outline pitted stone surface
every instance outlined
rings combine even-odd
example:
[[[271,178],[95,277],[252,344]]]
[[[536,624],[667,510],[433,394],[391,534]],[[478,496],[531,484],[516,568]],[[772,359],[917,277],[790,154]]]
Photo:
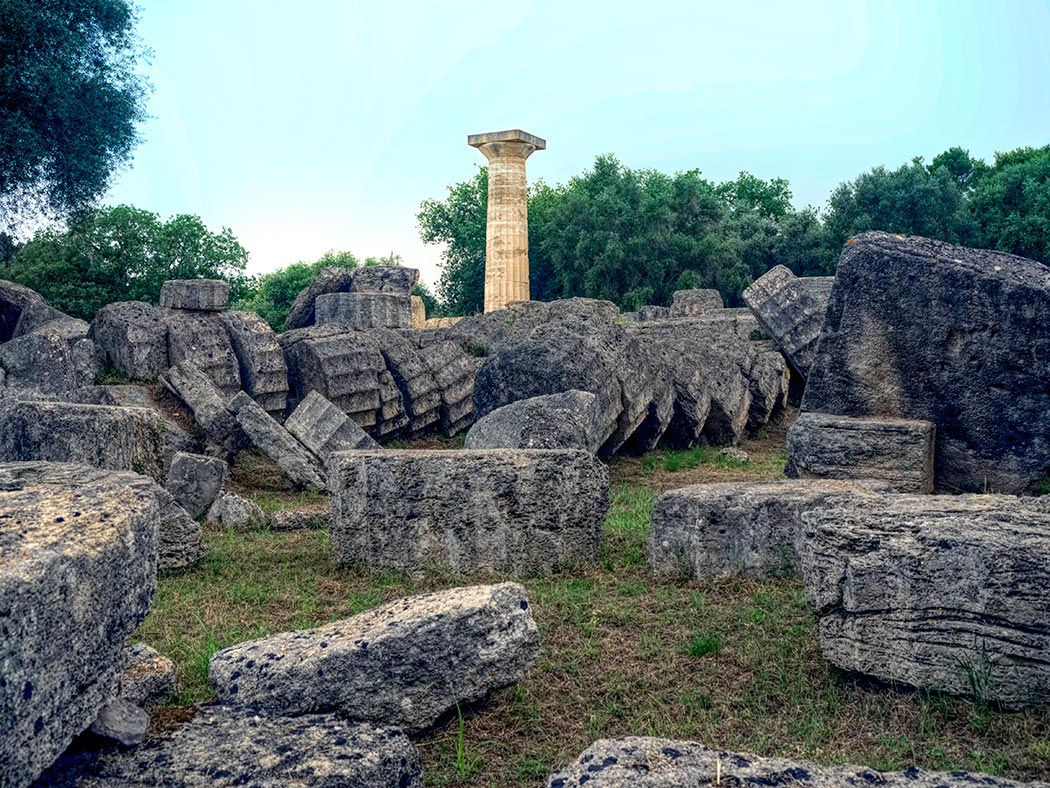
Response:
[[[788,268],[779,264],[750,285],[743,293],[744,299],[762,326],[774,340],[797,372],[805,379],[808,375],[815,357],[816,347],[824,322],[824,310],[821,304]]]
[[[467,434],[465,444],[466,449],[582,449],[594,454],[600,447],[596,433],[596,397],[588,392],[574,390],[557,394],[540,396],[514,402],[496,409],[475,423]]]
[[[784,357],[771,341],[753,342],[756,353],[748,376],[751,401],[747,423],[748,429],[757,429],[766,424],[786,406],[788,400],[790,385],[790,369]]]
[[[164,308],[199,311],[220,311],[226,309],[230,286],[222,280],[190,279],[192,280],[170,280],[163,283],[160,294],[160,306]]]
[[[30,784],[94,719],[113,695],[122,666],[123,642],[148,613],[156,587],[157,521],[160,511],[154,483],[134,473],[114,473],[78,466],[47,463],[0,463],[0,631],[0,660],[4,679],[0,684],[0,720],[4,720],[0,744],[0,784],[19,788]]]
[[[324,490],[326,486],[326,475],[318,460],[281,425],[268,414],[245,392],[240,392],[228,404],[228,409],[236,415],[237,421],[256,447],[272,459],[292,482],[307,489]]]
[[[223,491],[217,498],[206,515],[206,520],[217,525],[239,531],[250,530],[264,527],[268,521],[266,515],[256,503],[230,491]]]
[[[393,437],[409,426],[410,420],[405,408],[404,399],[391,373],[387,370],[383,370],[378,375],[379,384],[380,407],[377,413],[377,422],[373,430],[374,434],[381,438],[388,438]]]
[[[165,484],[166,488],[174,497],[178,504],[194,518],[198,518],[206,512],[224,487],[228,473],[228,464],[221,459],[203,455],[178,452],[173,458]]]
[[[6,371],[6,386],[9,392],[36,392],[46,395],[61,395],[94,382],[93,370],[83,369],[74,356],[67,341],[59,335],[46,333],[32,333],[0,344],[0,364]]]
[[[381,293],[386,294],[409,295],[419,280],[419,271],[413,268],[401,266],[363,266],[353,270],[349,291],[356,293]]]
[[[375,569],[411,571],[437,566],[455,573],[494,572],[528,576],[596,559],[602,523],[608,508],[608,471],[602,463],[583,450],[536,450],[427,451],[391,450],[334,454],[331,541],[333,555],[343,564],[361,563]]]
[[[409,732],[423,730],[456,705],[481,699],[491,690],[518,682],[535,663],[540,651],[539,637],[524,588],[512,582],[497,585],[465,587],[402,599],[364,613],[311,630],[283,633],[223,649],[210,658],[209,679],[220,703],[249,706],[269,714],[296,715],[335,710],[349,718],[400,727]]]
[[[195,420],[211,443],[232,455],[247,447],[248,439],[235,417],[225,406],[227,401],[211,379],[197,365],[187,361],[172,367],[161,378],[163,385],[187,405],[193,414]]]
[[[350,418],[316,391],[311,391],[299,404],[286,421],[284,426],[289,433],[326,464],[333,452],[360,449],[379,449],[379,445]]]
[[[330,267],[321,270],[315,279],[297,295],[291,307],[284,326],[285,332],[309,327],[315,325],[315,301],[321,295],[349,291],[353,278],[354,273],[353,269],[341,267]]]
[[[21,313],[28,308],[39,306],[49,306],[43,296],[30,288],[5,280],[0,280],[0,342],[6,342],[13,338]]]
[[[473,396],[476,373],[481,364],[481,359],[467,355],[459,343],[452,341],[443,341],[420,348],[421,358],[430,370],[440,389],[441,401],[441,428],[444,435],[451,436],[468,427],[473,421]]]
[[[155,492],[162,506],[158,521],[157,556],[158,567],[162,569],[174,569],[186,567],[198,561],[205,553],[201,525],[190,516],[188,512],[179,505],[168,491],[158,487]]]
[[[166,313],[165,318],[168,328],[168,355],[171,364],[175,366],[185,363],[191,363],[202,371],[214,384],[224,399],[228,399],[241,390],[240,366],[227,332],[216,316],[174,310]]]
[[[934,488],[934,459],[935,425],[930,422],[898,419],[854,418],[818,413],[801,413],[788,432],[786,475],[795,478],[860,479],[879,479],[890,483],[898,493],[932,493]]]
[[[398,329],[410,329],[412,325],[412,306],[410,296],[387,293],[367,293],[352,292],[326,294],[318,297],[315,302],[315,325],[337,325],[354,329],[373,329],[377,328]]]
[[[262,408],[275,417],[283,415],[287,402],[289,385],[286,365],[283,352],[275,334],[266,321],[254,313],[235,311],[219,314],[219,321],[224,326],[239,364],[241,386]]]
[[[139,408],[44,402],[0,400],[0,461],[32,461],[71,462],[109,470],[129,470],[146,475],[159,482],[163,481],[175,453],[186,448],[184,433],[167,429],[166,420],[155,411]]]
[[[287,788],[293,786],[316,788],[343,788],[350,785],[372,788],[423,788],[422,768],[416,748],[400,730],[353,722],[331,715],[311,715],[295,718],[261,717],[253,712],[220,708],[200,708],[192,721],[179,728],[170,738],[155,740],[125,753],[106,754],[78,784],[78,788],[234,788],[238,786],[256,786],[260,788]]]
[[[170,365],[168,358],[168,329],[161,312],[147,303],[133,301],[110,304],[97,311],[88,335],[96,342],[106,364],[116,372],[132,380],[151,381],[157,380]]]
[[[574,763],[550,777],[546,788],[656,788],[693,788],[710,785],[741,786],[808,786],[812,788],[840,788],[878,785],[889,788],[1048,788],[1046,783],[1021,783],[981,774],[958,771],[947,773],[928,772],[914,768],[898,772],[882,772],[858,766],[846,765],[828,767],[802,761],[759,757],[720,751],[695,742],[643,737],[629,737],[622,739],[601,739],[587,748]]]
[[[730,575],[761,577],[799,574],[803,512],[826,506],[837,499],[862,493],[893,492],[889,484],[874,482],[811,481],[779,481],[706,484],[693,485],[669,491],[659,496],[654,505],[648,545],[650,567],[657,574],[705,579]]]
[[[672,302],[669,315],[671,318],[688,317],[706,313],[713,310],[720,310],[724,308],[723,300],[719,291],[714,289],[687,289],[677,291],[672,294]]]
[[[389,371],[400,392],[408,421],[407,430],[412,435],[421,435],[441,419],[441,388],[418,348],[404,332],[388,330],[375,330],[370,333],[377,341]]]
[[[925,495],[876,496],[860,505],[849,502],[804,512],[801,562],[807,599],[817,607],[818,639],[824,658],[839,668],[924,689],[979,696],[985,702],[1016,706],[1050,702],[1050,498],[1027,498],[998,495],[929,496]]]
[[[934,422],[937,429],[935,486],[955,491],[1023,492],[1050,470],[1050,415],[1047,362],[1050,357],[1050,266],[1006,254],[881,233],[864,233],[847,244],[840,259],[826,323],[802,405],[803,411],[862,417],[902,418]]]
[[[173,661],[145,644],[137,643],[123,649],[123,666],[115,696],[137,706],[144,707],[164,702],[176,694],[176,669]]]

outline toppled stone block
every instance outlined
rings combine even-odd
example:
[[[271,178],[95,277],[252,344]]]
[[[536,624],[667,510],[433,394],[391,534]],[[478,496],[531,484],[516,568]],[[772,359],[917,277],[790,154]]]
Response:
[[[162,508],[158,519],[157,558],[158,567],[162,569],[178,569],[194,564],[205,554],[201,526],[188,512],[179,505],[168,491],[158,487],[156,492]]]
[[[669,317],[673,318],[690,317],[706,313],[713,310],[720,310],[724,308],[723,300],[720,291],[713,289],[688,289],[676,291],[672,294],[672,303],[670,308]]]
[[[121,671],[123,643],[149,612],[156,586],[157,521],[159,510],[155,484],[138,474],[108,472],[79,466],[44,463],[2,463],[0,471],[0,599],[0,659],[4,680],[0,684],[0,720],[4,720],[0,746],[0,784],[17,788],[27,786],[64,751],[74,737],[86,729],[113,695]]]
[[[176,692],[176,669],[173,661],[145,644],[137,643],[124,648],[123,653],[124,667],[120,676],[115,696],[135,706],[144,707],[162,703],[170,699]]]
[[[786,407],[790,389],[790,369],[784,357],[772,342],[754,342],[755,355],[748,378],[751,401],[747,423],[748,428],[754,430],[766,424]]]
[[[380,449],[379,445],[350,418],[316,391],[311,391],[300,403],[285,422],[285,429],[310,451],[324,462],[335,452],[359,449]]]
[[[91,401],[83,400],[84,404],[94,404],[127,407],[138,407],[150,409],[154,408],[154,402],[149,390],[146,386],[126,384],[128,385],[106,385],[94,387]],[[180,429],[172,422],[168,424],[168,429]]]
[[[230,289],[229,284],[221,280],[193,279],[189,280],[169,280],[163,283],[160,294],[160,307],[165,308],[199,311],[220,311],[226,309]]]
[[[928,772],[915,768],[897,772],[883,772],[853,765],[825,766],[803,761],[759,757],[715,750],[697,742],[644,737],[628,737],[621,739],[600,739],[586,749],[574,763],[550,777],[546,788],[654,788],[681,788],[711,785],[740,786],[779,786],[804,785],[810,788],[842,788],[846,786],[878,785],[887,788],[1026,788],[1042,788],[1042,784],[1016,782],[986,775],[959,771],[947,773]]]
[[[902,418],[934,422],[937,432],[935,484],[944,490],[1023,492],[1050,470],[1050,411],[1045,360],[1050,357],[1050,267],[1007,254],[882,233],[864,233],[844,247],[818,352],[802,405],[802,411],[862,417]]]
[[[19,316],[12,339],[42,330],[58,334],[68,340],[86,337],[89,329],[89,324],[85,321],[70,316],[41,301],[32,303],[25,307]]]
[[[801,413],[788,432],[786,475],[793,478],[862,479],[878,479],[890,483],[896,491],[903,493],[932,493],[934,488],[934,458],[935,426],[932,422],[897,419],[854,418],[818,413]]]
[[[108,304],[97,312],[88,334],[96,343],[108,367],[131,380],[156,381],[170,365],[168,359],[168,329],[161,312],[147,303],[133,301]]]
[[[381,438],[391,438],[398,434],[410,424],[410,420],[405,408],[404,399],[392,375],[388,370],[384,370],[378,375],[380,402],[374,433]]]
[[[441,429],[444,434],[450,437],[473,424],[473,396],[476,376],[481,360],[468,355],[459,344],[453,341],[444,341],[420,348],[421,358],[430,370],[439,387],[441,399]]]
[[[297,295],[291,307],[284,326],[285,332],[297,329],[305,328],[315,325],[315,301],[320,295],[349,291],[353,280],[354,269],[342,267],[330,267],[321,270],[313,281]]]
[[[336,711],[352,719],[400,727],[411,733],[424,729],[457,705],[479,700],[491,690],[518,682],[539,658],[539,637],[524,588],[512,582],[497,585],[465,587],[403,599],[317,629],[282,633],[226,648],[211,657],[208,676],[219,703],[249,706],[267,713],[293,716],[321,711]]]
[[[173,458],[165,485],[178,504],[194,518],[198,518],[206,512],[224,487],[228,473],[228,464],[220,459],[197,454],[178,452]]]
[[[467,434],[464,446],[468,449],[581,449],[594,454],[600,448],[594,424],[596,420],[596,397],[588,392],[572,390],[564,393],[536,397],[517,401],[496,409],[477,421]]]
[[[272,459],[294,484],[308,489],[324,490],[326,486],[325,472],[315,458],[281,425],[268,414],[244,392],[239,392],[228,404],[228,409],[235,414],[238,423],[256,447]]]
[[[229,336],[220,321],[214,316],[175,311],[166,314],[165,319],[168,326],[168,356],[172,365],[191,363],[202,371],[214,384],[225,400],[241,390],[240,366]]]
[[[287,402],[289,385],[286,365],[283,352],[275,334],[266,321],[254,313],[234,311],[221,313],[218,320],[225,328],[239,365],[241,386],[262,408],[275,417],[283,415]]]
[[[419,282],[419,271],[413,268],[401,266],[363,266],[353,270],[349,292],[360,293],[377,293],[403,295],[408,296]]]
[[[825,314],[820,304],[786,266],[777,265],[750,285],[743,293],[743,298],[763,328],[773,339],[796,371],[806,380],[815,357],[816,346],[823,327]]]
[[[162,383],[191,410],[195,420],[211,443],[232,455],[247,447],[249,440],[237,422],[235,415],[225,408],[226,400],[210,378],[192,362],[185,361],[170,368],[161,378]]]
[[[315,319],[316,325],[334,324],[354,329],[370,329],[377,328],[406,329],[412,327],[412,304],[409,296],[389,293],[366,293],[352,292],[327,294],[318,297],[315,302]]]
[[[775,482],[747,482],[692,485],[666,492],[655,499],[649,536],[649,565],[654,573],[700,579],[731,575],[752,577],[793,576],[798,574],[803,512],[826,506],[837,499],[862,493],[892,492],[890,485],[870,482],[820,481],[779,481]]]
[[[120,698],[115,698],[104,706],[95,720],[88,729],[91,734],[110,740],[127,748],[140,744],[144,741],[149,723],[149,716],[143,709]]]
[[[807,599],[816,606],[818,640],[825,659],[841,669],[923,689],[975,696],[983,702],[1015,706],[1050,702],[1050,664],[1046,661],[1050,640],[1050,499],[993,495],[933,496],[928,495],[877,496],[858,505],[848,502],[803,513],[802,567]]]
[[[0,280],[0,342],[6,342],[14,337],[16,328],[23,311],[33,307],[49,307],[46,300],[40,294],[28,287],[5,280]]]
[[[6,371],[6,386],[9,392],[34,392],[53,395],[67,393],[94,382],[94,377],[78,364],[66,340],[57,335],[45,333],[32,333],[0,344],[0,364]]]
[[[78,783],[78,788],[123,788],[153,786],[179,786],[185,788],[232,788],[246,784],[260,788],[367,786],[371,788],[423,788],[422,770],[417,749],[404,734],[395,729],[348,721],[333,715],[312,715],[295,718],[262,717],[251,711],[204,707],[198,710],[192,721],[178,728],[171,737],[155,740],[127,752],[105,754]]]
[[[596,559],[602,523],[608,508],[608,470],[589,453],[579,450],[541,450],[435,451],[385,450],[340,453],[333,456],[331,549],[337,561],[347,564],[361,563],[375,569],[409,572],[437,566],[455,573],[493,572],[529,576]]]
[[[104,406],[51,402],[0,400],[0,461],[45,461],[82,464],[102,469],[135,471],[162,483],[175,453],[186,448],[184,432],[168,430],[166,420],[155,411],[139,408]]]
[[[440,386],[430,368],[425,362],[419,349],[403,332],[379,329],[371,332],[377,341],[389,371],[401,395],[405,413],[408,418],[407,430],[413,436],[422,434],[440,421],[442,399]]]
[[[237,531],[245,531],[265,527],[268,521],[266,515],[256,503],[230,491],[223,491],[218,497],[210,508],[206,516],[206,520],[217,525]]]

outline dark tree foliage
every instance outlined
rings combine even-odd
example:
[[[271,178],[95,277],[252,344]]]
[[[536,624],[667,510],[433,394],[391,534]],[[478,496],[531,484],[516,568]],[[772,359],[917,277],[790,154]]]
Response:
[[[128,0],[0,0],[0,221],[10,228],[23,219],[44,213],[62,218],[93,204],[106,190],[112,174],[128,160],[137,141],[136,124],[145,117],[144,106],[148,85],[135,71],[136,59],[145,55],[134,32],[135,12]]]
[[[1050,145],[1039,149],[1025,148],[996,155],[995,164],[978,179],[968,200],[970,212],[976,225],[977,240],[980,245],[1019,255],[1050,264]]]

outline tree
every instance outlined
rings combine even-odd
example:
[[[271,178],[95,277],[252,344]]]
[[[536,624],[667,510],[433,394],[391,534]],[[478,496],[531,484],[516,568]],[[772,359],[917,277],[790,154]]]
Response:
[[[74,217],[66,231],[51,229],[39,231],[0,271],[0,277],[21,283],[38,291],[57,308],[77,317],[90,320],[98,309],[110,302],[136,300],[157,303],[162,283],[168,279],[219,278],[231,283],[231,300],[246,297],[250,283],[243,275],[249,256],[228,228],[212,234],[197,216],[179,215],[163,223],[157,214],[122,204],[86,212]]]
[[[997,153],[994,166],[984,173],[977,182],[969,199],[969,210],[977,227],[976,234],[979,245],[1019,255],[1050,264],[1050,145],[1041,149],[1023,148],[1004,153]]]
[[[136,17],[129,0],[0,0],[0,141],[0,219],[9,226],[41,211],[64,217],[93,204],[105,191],[114,172],[128,161],[137,139],[136,125],[146,117],[144,108],[148,85],[135,70],[137,58],[146,56],[134,33]]]

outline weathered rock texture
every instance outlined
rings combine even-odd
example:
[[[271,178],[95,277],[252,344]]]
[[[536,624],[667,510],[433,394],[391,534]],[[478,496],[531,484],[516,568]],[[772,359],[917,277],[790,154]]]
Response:
[[[176,694],[176,669],[172,660],[143,643],[137,643],[123,648],[123,666],[115,696],[137,706],[144,707],[164,702]]]
[[[294,484],[308,489],[323,490],[326,486],[326,475],[318,460],[283,427],[244,392],[240,392],[228,403],[228,409],[236,414],[237,422],[255,445],[275,462]]]
[[[997,702],[1012,706],[1050,701],[1050,508],[1050,499],[990,495],[943,496],[877,496],[858,505],[848,502],[803,513],[802,567],[807,597],[817,608],[819,642],[825,658],[839,668],[921,688],[975,696],[983,702]]]
[[[934,458],[935,426],[930,422],[898,419],[854,418],[818,413],[802,413],[788,431],[786,475],[793,478],[862,479],[879,479],[890,483],[896,491],[904,493],[932,493],[934,486]]]
[[[200,311],[220,311],[226,309],[229,292],[229,284],[221,280],[194,279],[190,280],[168,280],[163,283],[160,294],[160,307],[167,308]]]
[[[712,289],[688,289],[676,291],[672,295],[672,303],[668,315],[673,318],[682,317],[689,317],[705,313],[714,310],[721,310],[724,306],[723,300],[719,291]]]
[[[420,296],[412,295],[411,297],[412,319],[411,329],[421,330],[426,328],[427,319],[426,314],[426,304]]]
[[[174,788],[231,788],[248,785],[260,788],[286,788],[290,786],[309,786],[313,788],[342,788],[347,785],[373,788],[423,788],[422,769],[416,747],[399,730],[343,720],[333,715],[311,715],[293,719],[257,716],[253,712],[220,708],[200,708],[192,721],[179,728],[170,738],[157,739],[128,752],[104,755],[78,783],[79,788],[141,788],[163,786]]]
[[[98,311],[90,327],[90,335],[99,348],[106,365],[114,371],[132,380],[155,381],[170,365],[168,361],[168,329],[161,312],[147,303],[132,301],[109,304]]]
[[[217,525],[235,530],[249,530],[264,527],[268,521],[266,515],[256,503],[230,491],[222,491],[208,511],[206,516],[206,520]]]
[[[273,416],[282,416],[286,406],[289,388],[287,370],[283,352],[274,332],[261,317],[253,313],[236,311],[222,313],[219,317],[231,343],[239,365],[241,387],[265,410]]]
[[[1020,783],[980,774],[957,771],[949,773],[927,772],[914,768],[899,772],[882,772],[858,766],[846,765],[828,767],[802,761],[758,757],[715,750],[697,742],[641,737],[629,737],[622,739],[601,739],[587,748],[573,764],[553,775],[547,783],[548,788],[653,788],[691,788],[709,785],[740,786],[808,786],[812,788],[836,788],[877,785],[887,788],[1009,788],[1047,788],[1045,783]]]
[[[0,461],[26,461],[33,460],[76,463],[111,470],[128,470],[147,475],[162,484],[175,453],[185,448],[186,434],[168,428],[162,416],[154,411],[140,408],[89,405],[65,403],[0,400]]]
[[[463,350],[460,344],[452,341],[445,341],[420,348],[421,357],[431,372],[440,390],[441,404],[441,430],[445,435],[452,436],[471,425],[474,419],[473,408],[473,394],[476,374],[481,362],[478,358],[470,356]]]
[[[351,452],[334,455],[331,544],[336,560],[350,564],[358,562],[377,569],[414,571],[436,566],[455,572],[502,572],[526,576],[596,559],[601,526],[608,507],[608,472],[604,465],[588,453],[578,450],[401,451],[386,450],[375,452]]]
[[[177,503],[193,517],[198,518],[206,512],[224,486],[228,472],[228,466],[222,459],[181,452],[174,456],[165,484],[166,488],[173,496]]]
[[[889,485],[876,482],[821,481],[748,482],[692,485],[666,492],[658,497],[654,505],[649,536],[649,564],[654,572],[664,575],[682,575],[697,579],[729,575],[756,577],[798,574],[802,532],[801,513],[831,505],[837,499],[854,496],[859,492],[891,492]]]
[[[43,296],[28,287],[5,280],[0,280],[0,342],[6,342],[14,337],[16,328],[23,311],[34,306],[49,306]]]
[[[465,444],[466,449],[582,449],[596,454],[600,446],[595,426],[597,401],[595,395],[584,391],[572,391],[520,400],[496,409],[475,423],[467,434]]]
[[[201,428],[210,443],[232,455],[247,447],[248,439],[233,413],[226,409],[226,400],[214,383],[201,369],[191,362],[183,362],[168,370],[161,378],[163,385],[190,408],[196,422]]]
[[[847,244],[841,256],[824,331],[802,405],[803,410],[849,416],[917,419],[935,423],[937,431],[935,484],[949,490],[1020,492],[1050,470],[1050,398],[1046,359],[1050,358],[1050,267],[1009,255],[882,233],[865,233]]]
[[[39,332],[21,336],[0,345],[0,366],[5,370],[7,392],[36,392],[42,395],[59,395],[93,383],[96,369],[92,358],[88,357],[86,365],[79,362],[68,341],[58,334]]]
[[[212,315],[172,310],[165,315],[168,331],[168,357],[172,365],[192,364],[203,372],[213,383],[225,400],[241,390],[240,367],[229,336],[221,323]]]
[[[539,637],[524,588],[511,582],[497,585],[466,587],[403,599],[347,619],[310,630],[283,633],[223,649],[212,656],[208,676],[220,703],[246,705],[269,713],[293,716],[321,711],[337,711],[352,719],[400,727],[409,732],[421,731],[458,704],[479,700],[490,690],[519,681],[539,657]]]
[[[162,507],[158,519],[157,558],[158,568],[171,569],[186,567],[198,561],[205,553],[201,528],[199,523],[191,517],[189,513],[179,505],[168,491],[158,487],[155,492]]]
[[[777,344],[796,371],[805,379],[813,363],[825,316],[821,304],[789,269],[779,264],[750,285],[743,293],[743,298],[761,325]]]
[[[92,735],[108,739],[127,748],[144,742],[149,723],[149,716],[143,709],[118,697],[109,701],[101,710],[88,730]]]
[[[400,266],[369,266],[356,269],[334,267],[323,269],[309,286],[299,293],[291,308],[284,327],[286,331],[315,325],[315,303],[318,297],[326,294],[356,292],[361,293],[384,293],[408,296],[418,282],[419,270]]]
[[[0,721],[4,721],[0,744],[0,784],[17,788],[28,785],[90,724],[113,695],[121,669],[123,641],[147,615],[155,591],[158,503],[153,483],[138,475],[47,463],[0,463],[0,649],[3,679],[0,683]]]
[[[300,403],[285,422],[286,430],[316,456],[326,463],[334,452],[359,449],[379,449],[379,445],[352,420],[315,390],[311,391]]]
[[[350,282],[349,292],[360,293],[377,293],[401,295],[408,296],[419,282],[419,270],[403,266],[363,266],[354,270]]]
[[[412,308],[410,296],[387,293],[364,293],[352,292],[327,294],[318,297],[315,302],[315,325],[324,325],[333,324],[355,329],[387,328],[392,329],[410,329],[412,325]]]
[[[411,436],[422,434],[441,420],[441,387],[430,368],[426,363],[421,352],[405,331],[377,330],[370,333],[377,341],[387,367],[400,393],[408,421],[407,429]]]

